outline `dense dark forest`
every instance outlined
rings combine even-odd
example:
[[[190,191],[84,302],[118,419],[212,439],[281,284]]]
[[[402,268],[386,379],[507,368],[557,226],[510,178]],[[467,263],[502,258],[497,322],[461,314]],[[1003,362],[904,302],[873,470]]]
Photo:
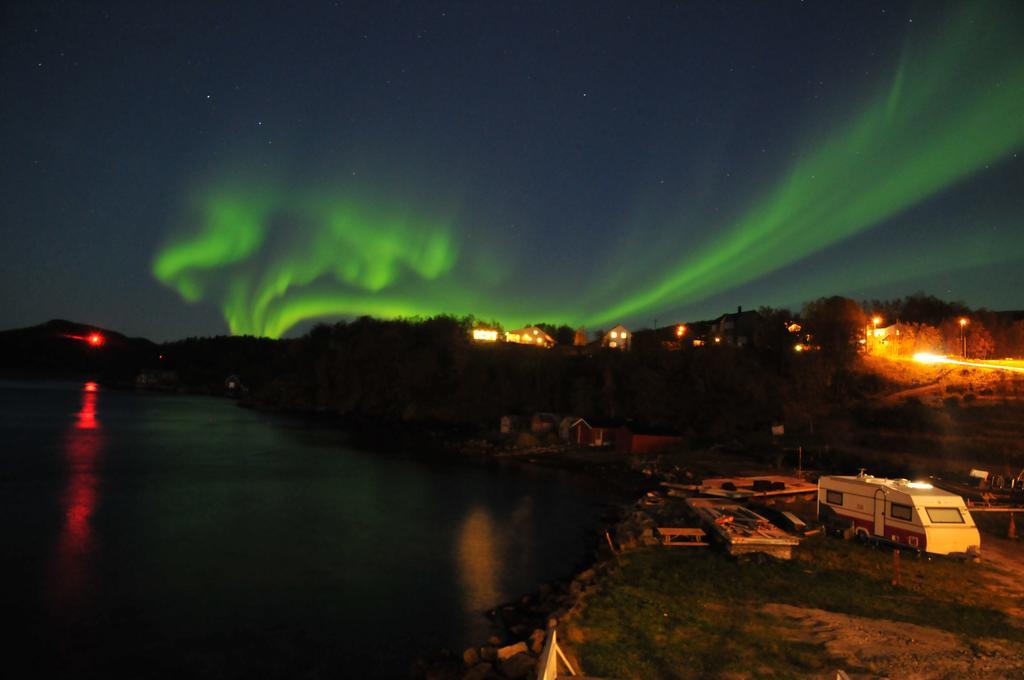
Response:
[[[678,342],[673,327],[635,332],[630,352],[601,347],[597,341],[581,346],[573,329],[541,324],[558,343],[552,350],[507,343],[476,343],[470,339],[476,320],[443,316],[416,320],[360,319],[316,326],[300,338],[275,340],[247,337],[191,338],[159,345],[104,330],[103,347],[88,346],[89,326],[62,321],[0,334],[3,375],[89,375],[116,385],[234,395],[257,408],[329,414],[354,423],[495,427],[501,415],[549,412],[673,429],[697,441],[719,441],[768,431],[771,422],[812,430],[817,419],[879,391],[881,377],[856,369],[867,327],[900,323],[903,351],[923,347],[957,353],[961,347],[959,318],[970,317],[968,344],[972,357],[1024,355],[1024,318],[1018,313],[992,313],[918,294],[901,300],[859,302],[837,296],[811,301],[799,313],[764,307],[755,314],[749,342],[744,344]],[[794,352],[794,341],[813,351]]]
[[[228,375],[237,376],[246,389],[246,399],[259,407],[333,414],[353,420],[494,427],[501,415],[552,412],[669,428],[702,440],[754,431],[767,433],[769,423],[787,418],[811,421],[823,404],[846,400],[863,389],[864,376],[847,369],[857,344],[839,330],[829,331],[841,341],[818,352],[797,355],[784,322],[793,317],[784,311],[765,310],[754,347],[702,346],[663,342],[656,331],[638,332],[632,351],[624,352],[597,346],[557,345],[553,350],[503,343],[474,343],[469,338],[473,320],[439,317],[417,321],[361,319],[348,323],[320,324],[301,338],[274,342],[249,338],[192,339],[166,345],[169,367],[178,369],[182,383],[217,390]],[[854,333],[860,321],[839,319],[836,323]]]

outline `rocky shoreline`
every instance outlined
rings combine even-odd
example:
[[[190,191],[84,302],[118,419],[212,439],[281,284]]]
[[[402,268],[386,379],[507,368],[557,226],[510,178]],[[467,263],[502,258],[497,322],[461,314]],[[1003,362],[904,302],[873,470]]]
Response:
[[[641,546],[656,545],[655,520],[642,509],[647,497],[642,495],[637,500],[620,505],[617,520],[595,536],[594,562],[570,578],[555,582],[542,584],[533,592],[494,608],[486,615],[504,628],[505,636],[493,635],[484,643],[470,647],[457,654],[449,650],[442,650],[430,658],[416,660],[412,670],[413,677],[425,680],[517,680],[533,676],[549,627],[562,625],[578,614],[588,595],[598,589],[603,578],[618,570],[618,553]],[[569,653],[569,661],[578,669],[577,660]]]
[[[505,632],[504,638],[494,634],[486,642],[468,648],[458,655],[448,650],[442,650],[430,658],[417,660],[413,668],[413,677],[428,680],[459,678],[470,680],[506,679],[515,680],[533,676],[538,658],[542,650],[548,626],[564,623],[576,613],[586,593],[597,586],[600,576],[614,566],[614,558],[610,554],[598,558],[593,565],[564,581],[543,584],[535,591],[516,600],[499,606],[487,613],[490,619],[500,623]]]

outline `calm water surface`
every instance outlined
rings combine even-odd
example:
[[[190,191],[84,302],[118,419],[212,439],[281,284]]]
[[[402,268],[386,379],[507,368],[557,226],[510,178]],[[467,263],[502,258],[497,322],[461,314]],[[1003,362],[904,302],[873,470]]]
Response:
[[[4,611],[20,632],[8,638],[7,667],[20,656],[42,673],[71,677],[285,677],[406,676],[414,656],[444,647],[460,650],[492,632],[483,612],[548,580],[568,575],[589,553],[599,510],[597,494],[570,474],[439,462],[353,450],[339,432],[302,421],[258,414],[217,399],[109,391],[92,384],[0,383],[0,512],[4,537],[0,560]]]

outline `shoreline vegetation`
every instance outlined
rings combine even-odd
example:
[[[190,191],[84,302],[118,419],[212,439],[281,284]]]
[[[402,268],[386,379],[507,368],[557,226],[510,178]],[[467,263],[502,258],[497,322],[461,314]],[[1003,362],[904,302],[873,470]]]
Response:
[[[981,563],[923,555],[905,549],[894,583],[893,548],[848,540],[813,530],[803,537],[790,562],[756,554],[734,559],[717,548],[677,548],[662,545],[655,533],[658,525],[696,523],[682,501],[659,490],[658,481],[670,477],[703,478],[708,465],[723,466],[721,460],[670,455],[635,463],[646,490],[619,505],[618,517],[594,536],[593,561],[566,579],[540,585],[537,589],[487,612],[506,632],[458,653],[447,649],[413,664],[414,678],[531,678],[548,628],[557,625],[560,644],[577,673],[597,677],[634,678],[685,678],[824,677],[841,669],[853,677],[978,678],[1024,674],[1024,547],[1006,538],[1007,517],[986,515],[977,520],[984,537]],[[765,512],[787,510],[815,525],[814,502],[808,498],[761,499]],[[738,457],[724,466],[743,465]]]
[[[557,625],[562,646],[575,670],[589,676],[627,678],[672,677],[686,678],[819,677],[843,668],[854,677],[878,677],[904,665],[930,660],[933,671],[907,677],[981,677],[1024,672],[1024,586],[1006,586],[1006,574],[1024,578],[1022,547],[1001,537],[1007,532],[1005,517],[979,519],[985,543],[981,565],[905,551],[900,585],[892,585],[892,548],[872,546],[821,534],[806,536],[791,563],[766,557],[730,558],[715,547],[700,549],[663,547],[654,532],[668,514],[682,525],[696,524],[679,499],[666,496],[660,482],[687,483],[722,474],[771,475],[795,470],[724,449],[676,451],[658,455],[628,458],[610,451],[588,452],[570,447],[510,448],[491,454],[531,464],[567,468],[623,481],[617,516],[594,536],[593,561],[566,579],[546,584],[487,613],[507,632],[459,653],[447,650],[414,665],[415,678],[517,678],[532,673],[548,626]],[[790,498],[766,502],[777,509],[793,512],[813,526],[816,520],[813,501]],[[878,645],[896,645],[888,656],[856,642],[856,634],[869,634]],[[579,464],[604,459],[609,468]],[[819,633],[819,625],[837,633],[831,637]],[[960,583],[965,589],[950,591],[948,583]],[[938,639],[922,647],[920,639]],[[480,456],[480,446],[467,448]]]
[[[569,579],[545,585],[489,613],[507,633],[459,654],[449,651],[419,662],[413,672],[420,677],[520,678],[530,674],[550,618],[559,622],[559,638],[578,671],[610,677],[812,677],[841,668],[875,676],[928,657],[910,642],[899,642],[899,624],[926,628],[909,635],[944,641],[929,652],[945,669],[925,677],[970,677],[976,667],[997,674],[1024,671],[1024,637],[1019,626],[1024,600],[1013,559],[974,565],[907,557],[903,584],[890,586],[890,553],[821,536],[805,539],[791,563],[735,561],[712,549],[663,548],[654,537],[653,520],[642,503],[663,481],[689,484],[704,477],[803,471],[851,473],[864,466],[876,475],[921,478],[979,467],[1014,475],[1024,467],[1024,375],[947,364],[921,365],[870,342],[867,310],[845,298],[825,298],[806,305],[799,316],[783,310],[760,309],[748,344],[697,345],[674,342],[675,327],[633,332],[629,351],[575,344],[545,349],[508,344],[486,345],[469,340],[475,320],[444,317],[415,321],[360,319],[350,323],[320,324],[299,339],[195,338],[159,345],[110,333],[103,354],[55,337],[89,331],[63,322],[0,334],[0,375],[88,376],[112,387],[233,397],[244,407],[309,419],[345,430],[359,448],[504,464],[555,467],[597,479],[618,511],[594,542],[594,560]],[[571,445],[554,434],[499,433],[500,418],[544,413],[628,423],[676,433],[679,441],[658,454],[628,455],[608,449]],[[965,313],[963,306],[913,295],[903,301],[875,302],[874,310],[907,320],[906,355],[919,343],[961,343],[952,315]],[[973,314],[973,349],[1004,357],[1024,337],[1024,320]],[[878,663],[852,640],[820,631],[854,630],[903,652]],[[989,527],[984,540],[995,544],[993,555],[1015,554],[1016,545],[995,537],[1006,529]],[[793,320],[802,324],[800,351],[793,351]]]

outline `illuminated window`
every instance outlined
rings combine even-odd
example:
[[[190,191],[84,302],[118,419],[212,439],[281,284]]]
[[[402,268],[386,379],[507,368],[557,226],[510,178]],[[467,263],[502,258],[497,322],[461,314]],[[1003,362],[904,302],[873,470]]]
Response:
[[[626,339],[627,335],[628,334],[624,332],[621,334],[621,338],[624,340]]]
[[[619,345],[618,344],[616,341],[611,341],[610,343],[610,347],[615,348]]]
[[[891,516],[895,519],[906,521],[912,521],[912,509],[910,506],[893,503],[891,505]]]
[[[492,329],[474,329],[472,334],[473,340],[488,342],[493,342],[497,340],[497,331]]]
[[[925,509],[932,523],[964,523],[964,520],[958,508],[954,507],[933,507]]]
[[[617,338],[618,336],[618,332],[616,331],[612,331],[610,335],[611,335],[612,338]]]

